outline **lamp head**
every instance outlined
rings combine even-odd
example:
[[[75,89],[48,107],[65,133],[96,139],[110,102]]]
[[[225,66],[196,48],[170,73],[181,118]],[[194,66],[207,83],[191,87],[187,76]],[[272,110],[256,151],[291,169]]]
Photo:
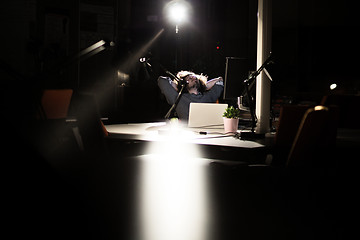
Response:
[[[164,9],[167,17],[171,22],[176,24],[177,25],[181,24],[187,21],[188,19],[189,13],[191,9],[191,8],[190,4],[183,0],[173,0],[166,4],[165,8]]]

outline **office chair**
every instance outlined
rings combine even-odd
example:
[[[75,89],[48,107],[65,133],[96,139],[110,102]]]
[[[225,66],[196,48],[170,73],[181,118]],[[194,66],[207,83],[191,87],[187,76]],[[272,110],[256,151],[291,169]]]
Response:
[[[331,158],[331,154],[335,148],[336,143],[338,108],[334,107],[330,108],[322,106],[317,106],[307,110],[302,119],[289,153],[286,163],[286,167],[319,167],[328,163]]]
[[[275,136],[273,149],[272,154],[273,156],[272,165],[283,166],[285,165],[286,161],[297,132],[299,128],[301,121],[305,113],[311,106],[299,105],[285,105],[281,107],[280,112],[276,134]]]
[[[73,89],[47,89],[43,91],[43,94],[41,98],[41,102],[39,108],[39,117],[43,119],[64,119],[67,117],[70,104],[73,93]]]
[[[43,93],[36,116],[35,124],[32,130],[35,141],[39,149],[46,156],[57,161],[67,158],[78,158],[85,153],[92,153],[96,150],[97,152],[104,150],[104,138],[108,133],[100,118],[95,98],[90,94],[84,94],[80,93],[74,94],[72,89],[45,89]],[[86,154],[90,156],[93,154]]]

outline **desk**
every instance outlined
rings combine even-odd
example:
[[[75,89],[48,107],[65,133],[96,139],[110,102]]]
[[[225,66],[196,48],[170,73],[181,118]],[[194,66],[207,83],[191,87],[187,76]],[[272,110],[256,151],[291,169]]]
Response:
[[[163,122],[156,122],[154,123],[143,123],[121,124],[106,125],[106,128],[109,133],[109,138],[115,140],[120,140],[139,144],[139,140],[144,145],[152,145],[167,142],[180,146],[185,150],[195,144],[201,153],[201,157],[208,158],[214,160],[228,160],[242,162],[245,164],[263,163],[271,145],[266,144],[266,139],[255,141],[241,140],[231,135],[224,135],[224,128],[189,128],[180,124],[171,124]],[[141,148],[137,147],[136,153],[141,155]],[[147,148],[143,146],[142,149]]]
[[[188,143],[207,145],[228,147],[245,148],[249,149],[256,148],[264,148],[266,143],[257,141],[251,141],[241,140],[230,135],[224,135],[224,128],[189,128],[179,124],[168,124],[164,122],[157,122],[153,123],[144,123],[122,124],[105,125],[106,128],[112,138],[119,138],[131,140],[150,141],[165,141],[169,140],[169,136],[172,140],[185,141]]]

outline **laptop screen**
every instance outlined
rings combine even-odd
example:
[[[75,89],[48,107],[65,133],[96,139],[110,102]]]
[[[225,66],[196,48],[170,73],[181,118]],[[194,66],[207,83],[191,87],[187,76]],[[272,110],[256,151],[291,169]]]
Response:
[[[188,126],[189,127],[212,127],[223,128],[223,114],[228,106],[227,104],[207,103],[190,103]]]

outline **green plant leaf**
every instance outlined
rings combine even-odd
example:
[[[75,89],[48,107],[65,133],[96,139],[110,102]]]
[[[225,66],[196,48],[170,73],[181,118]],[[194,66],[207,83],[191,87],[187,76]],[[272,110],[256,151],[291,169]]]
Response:
[[[231,107],[226,108],[224,114],[223,112],[223,117],[230,118],[239,118],[240,116],[240,109],[236,108],[233,107],[233,106],[229,106]]]

